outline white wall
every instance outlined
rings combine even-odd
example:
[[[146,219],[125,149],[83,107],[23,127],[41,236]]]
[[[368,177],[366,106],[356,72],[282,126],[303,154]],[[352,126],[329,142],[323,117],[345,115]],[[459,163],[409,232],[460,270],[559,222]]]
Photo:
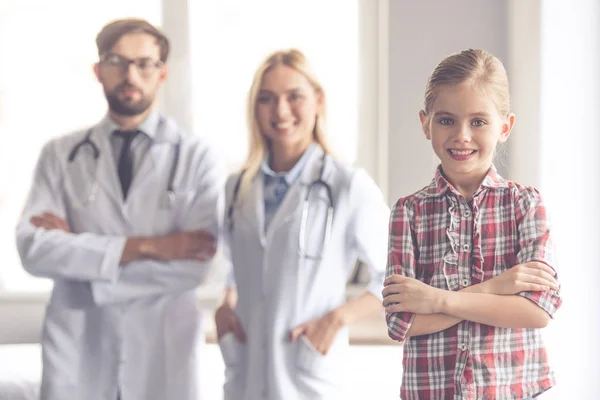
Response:
[[[541,16],[541,138],[540,147],[541,188],[548,201],[556,231],[558,263],[564,302],[556,321],[551,326],[550,337],[559,375],[559,384],[555,399],[598,399],[600,382],[600,270],[597,252],[600,242],[600,180],[597,175],[600,170],[600,126],[597,121],[600,107],[600,3],[596,0],[571,0],[566,7],[563,2],[542,1]]]
[[[504,176],[524,184],[538,186],[547,201],[555,229],[559,274],[564,302],[555,319],[544,332],[551,362],[557,371],[558,385],[540,398],[547,400],[574,398],[590,400],[598,398],[598,378],[600,374],[600,291],[598,287],[600,279],[596,250],[600,242],[599,179],[600,126],[597,122],[600,104],[600,3],[596,0],[575,0],[570,3],[536,0],[483,1],[479,0],[423,1],[389,0],[389,88],[388,181],[390,203],[421,188],[431,180],[435,163],[430,144],[422,135],[417,114],[422,105],[426,79],[439,60],[449,54],[468,47],[481,47],[498,56],[506,65],[511,86],[512,108],[517,116],[517,122],[507,146],[507,165],[497,165]]]
[[[436,163],[431,146],[422,133],[417,112],[423,107],[424,92],[427,79],[438,62],[447,55],[468,48],[484,48],[504,61],[508,59],[508,10],[507,3],[503,1],[461,0],[446,1],[430,0],[413,1],[409,0],[391,0],[389,4],[389,179],[389,200],[394,203],[400,196],[407,195],[427,185],[432,178]]]

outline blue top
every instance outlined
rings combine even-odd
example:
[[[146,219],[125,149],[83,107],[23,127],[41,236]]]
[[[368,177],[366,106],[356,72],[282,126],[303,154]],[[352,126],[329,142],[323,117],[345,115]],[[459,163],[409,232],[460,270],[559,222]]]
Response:
[[[307,149],[295,165],[289,171],[277,173],[272,170],[269,165],[270,155],[265,158],[261,165],[264,187],[264,204],[265,224],[264,228],[266,232],[270,223],[278,208],[283,201],[290,186],[296,182],[305,166],[313,151],[318,147],[314,141]]]

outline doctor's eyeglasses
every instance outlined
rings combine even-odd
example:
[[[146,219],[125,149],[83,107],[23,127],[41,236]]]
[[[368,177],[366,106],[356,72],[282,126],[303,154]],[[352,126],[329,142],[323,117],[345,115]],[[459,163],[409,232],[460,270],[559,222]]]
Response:
[[[131,64],[134,64],[140,75],[144,77],[150,77],[160,68],[165,64],[161,61],[145,57],[146,58],[129,59],[113,53],[109,53],[101,57],[100,64],[110,70],[120,74],[125,74]]]

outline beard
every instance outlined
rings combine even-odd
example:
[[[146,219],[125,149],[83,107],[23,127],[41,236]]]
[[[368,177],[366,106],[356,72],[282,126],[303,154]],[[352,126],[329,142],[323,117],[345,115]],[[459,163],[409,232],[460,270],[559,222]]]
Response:
[[[143,113],[152,105],[154,98],[153,96],[145,96],[142,91],[138,88],[125,81],[116,87],[115,89],[109,92],[104,88],[105,95],[108,105],[110,111],[116,114],[126,116],[135,116]],[[139,100],[135,101],[128,97],[123,98],[119,96],[120,92],[128,89],[133,89],[138,91],[142,94]]]

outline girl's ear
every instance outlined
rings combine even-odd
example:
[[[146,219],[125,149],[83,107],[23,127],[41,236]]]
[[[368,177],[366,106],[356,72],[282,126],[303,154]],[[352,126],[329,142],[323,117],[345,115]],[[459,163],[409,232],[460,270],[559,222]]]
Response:
[[[424,110],[420,110],[419,115],[423,132],[428,140],[431,140],[430,127],[430,117],[426,114]]]
[[[502,124],[502,130],[499,139],[498,138],[498,143],[503,143],[507,141],[511,133],[515,123],[515,115],[511,112],[505,119]]]

